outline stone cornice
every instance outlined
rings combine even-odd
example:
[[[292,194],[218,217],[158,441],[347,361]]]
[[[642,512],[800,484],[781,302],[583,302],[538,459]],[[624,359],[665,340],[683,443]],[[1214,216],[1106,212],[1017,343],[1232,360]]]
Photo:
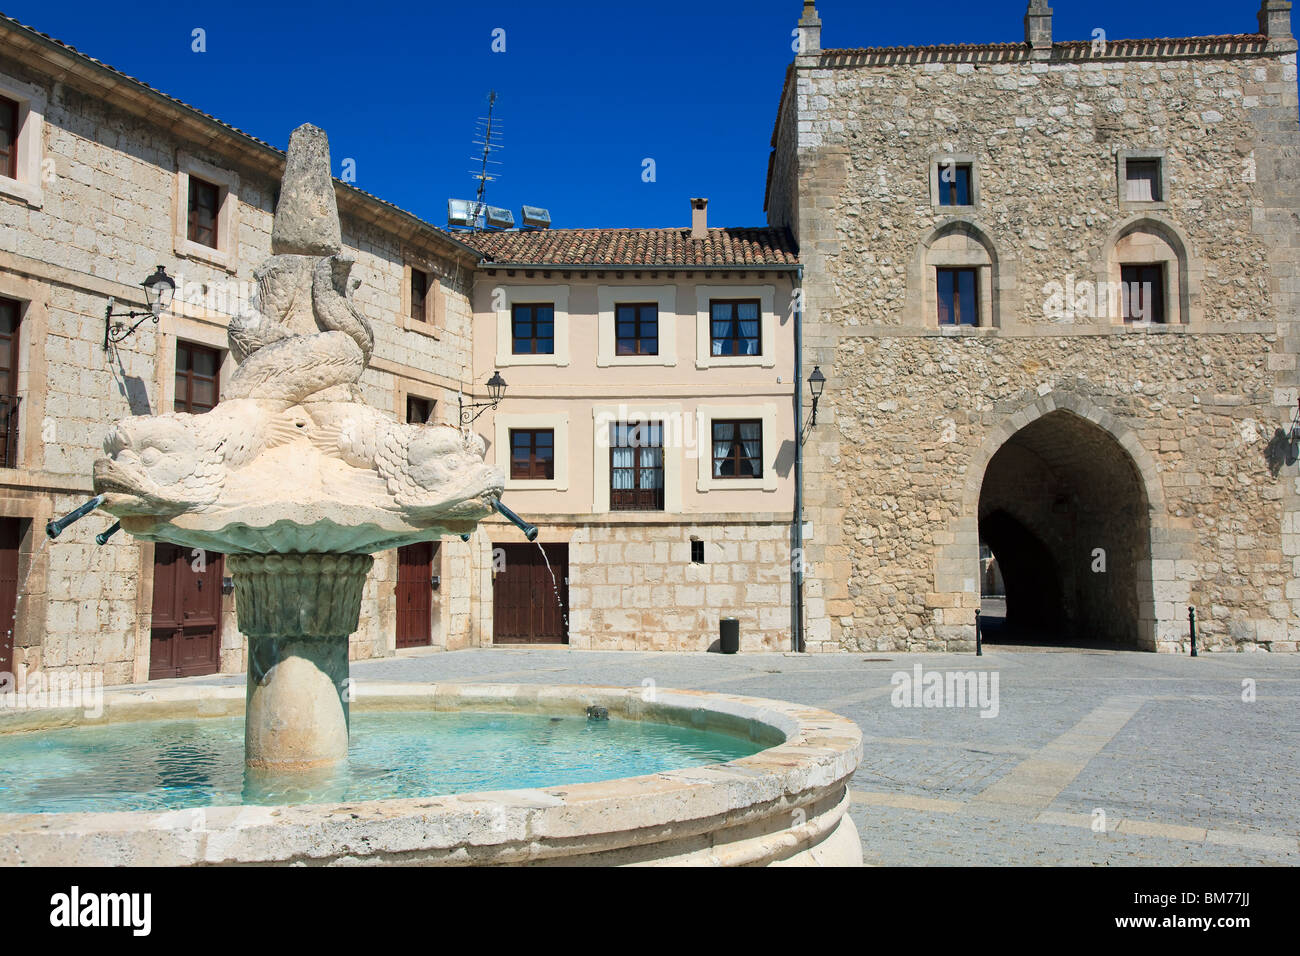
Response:
[[[1053,43],[1049,58],[1039,59],[1028,45],[1021,43],[959,44],[822,50],[816,64],[818,68],[880,67],[934,63],[958,63],[991,64],[1039,62],[1055,63],[1101,62],[1143,59],[1172,59],[1270,55],[1295,51],[1295,41],[1272,40],[1261,34],[1235,35],[1180,38],[1126,39],[1107,41],[1070,41]]]

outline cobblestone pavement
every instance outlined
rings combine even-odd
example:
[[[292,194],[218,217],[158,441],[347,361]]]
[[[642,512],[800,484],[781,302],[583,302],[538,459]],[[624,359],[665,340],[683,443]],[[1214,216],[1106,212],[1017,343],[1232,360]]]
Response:
[[[602,684],[712,690],[791,700],[832,710],[856,721],[864,732],[864,759],[852,782],[852,809],[867,863],[893,865],[1014,864],[1144,865],[1300,864],[1300,655],[1214,654],[1193,658],[1130,652],[995,650],[982,656],[941,654],[736,655],[578,651],[561,648],[490,648],[353,663],[353,676],[361,681],[477,681]],[[912,676],[917,665],[929,672],[984,672],[990,693],[997,677],[997,716],[981,717],[979,707],[894,707],[890,677],[900,671]]]

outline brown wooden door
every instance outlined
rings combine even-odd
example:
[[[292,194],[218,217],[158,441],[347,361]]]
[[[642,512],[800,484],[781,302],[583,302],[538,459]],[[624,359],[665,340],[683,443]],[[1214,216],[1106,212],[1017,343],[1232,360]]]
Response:
[[[200,560],[194,549],[160,543],[155,546],[154,593],[151,636],[150,679],[193,676],[217,673],[220,665],[221,627],[221,586],[224,563],[223,555],[207,551]]]
[[[536,544],[494,545],[494,555],[499,548],[505,564],[494,576],[494,629],[493,642],[498,644],[569,643],[566,618],[568,607],[568,544],[545,544],[546,554],[555,577],[555,583]],[[556,586],[563,608],[557,605]]]
[[[3,517],[0,521],[0,673],[14,673],[14,633],[16,626],[15,616],[18,586],[18,554],[21,537],[20,519]]]
[[[397,609],[396,622],[396,644],[398,648],[430,646],[432,642],[432,592],[431,579],[437,545],[431,541],[398,548],[398,568],[396,592]]]

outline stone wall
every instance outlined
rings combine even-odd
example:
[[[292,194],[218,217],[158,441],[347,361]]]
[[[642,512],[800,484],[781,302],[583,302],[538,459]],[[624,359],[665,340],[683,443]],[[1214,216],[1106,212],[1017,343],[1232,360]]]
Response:
[[[770,195],[769,215],[775,223],[792,207],[805,271],[805,364],[820,366],[829,379],[816,427],[805,447],[806,514],[812,524],[807,635],[810,649],[962,649],[971,645],[978,594],[979,501],[984,470],[999,449],[1029,423],[1064,408],[1105,435],[1092,458],[1127,462],[1146,495],[1150,534],[1127,545],[1138,564],[1134,592],[1115,604],[1137,608],[1138,646],[1174,651],[1186,645],[1188,604],[1196,606],[1202,641],[1215,648],[1294,650],[1300,637],[1295,467],[1279,459],[1278,431],[1292,419],[1296,392],[1296,76],[1293,40],[1219,42],[1135,41],[1096,51],[1083,44],[1060,44],[1045,57],[1018,46],[816,52],[798,57],[774,141],[789,144],[774,166],[795,165],[797,196]],[[1168,327],[1127,326],[1111,311],[1065,316],[1050,302],[1055,284],[1113,280],[1129,232],[1171,248],[1171,296],[1182,296]],[[986,264],[993,282],[980,329],[940,329],[933,313],[933,270],[940,250]],[[1162,156],[1167,193],[1157,204],[1129,204],[1119,194],[1119,171],[1125,150]],[[978,197],[969,209],[934,205],[931,176],[944,157],[959,157],[975,166]],[[1089,535],[1117,530],[1116,519],[1101,517]],[[1110,625],[1075,608],[1092,632]]]
[[[660,524],[592,524],[574,530],[570,546],[570,646],[594,649],[697,651],[717,649],[721,617],[739,619],[742,651],[788,651],[791,620],[789,522],[784,521]],[[704,564],[691,562],[691,538],[704,541]]]

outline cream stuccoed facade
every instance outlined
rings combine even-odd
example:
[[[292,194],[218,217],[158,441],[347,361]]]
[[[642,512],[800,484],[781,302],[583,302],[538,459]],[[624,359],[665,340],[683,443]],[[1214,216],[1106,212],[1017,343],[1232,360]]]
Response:
[[[576,648],[701,650],[716,644],[721,617],[737,617],[744,649],[787,650],[791,631],[791,524],[794,502],[795,409],[793,312],[796,271],[788,265],[759,269],[661,265],[630,267],[540,264],[535,268],[499,267],[487,260],[475,274],[472,296],[475,315],[474,359],[476,371],[497,370],[508,383],[505,399],[473,424],[488,443],[488,457],[506,472],[506,501],[540,528],[539,542],[565,545],[556,574],[568,576],[568,642]],[[660,423],[662,448],[640,451],[662,465],[659,492],[625,511],[620,502],[620,455],[631,461],[632,450],[611,449],[621,422]],[[758,355],[715,356],[710,307],[735,300],[754,304]],[[554,308],[554,349],[546,354],[518,354],[512,324],[519,303],[544,303]],[[511,476],[512,435],[535,430],[554,435],[554,468],[550,478]],[[658,321],[652,354],[619,354],[617,318],[621,304],[651,304]],[[743,421],[756,440],[757,474],[734,475],[718,461],[732,446],[715,439],[715,425]],[[497,550],[496,567],[480,583],[486,605],[508,554]],[[490,522],[493,545],[518,540],[516,529]],[[507,629],[497,620],[493,631],[502,639]]]

